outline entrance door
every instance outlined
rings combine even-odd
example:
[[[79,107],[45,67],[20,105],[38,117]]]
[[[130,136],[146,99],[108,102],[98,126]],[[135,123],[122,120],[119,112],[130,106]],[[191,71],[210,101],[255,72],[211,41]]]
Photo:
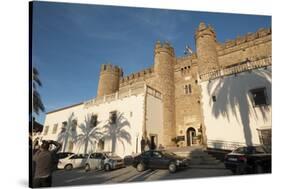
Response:
[[[193,142],[193,138],[196,136],[196,132],[194,128],[190,127],[192,128],[188,128],[186,132],[187,146],[192,146]]]
[[[156,150],[157,144],[157,136],[153,135],[151,135],[150,138],[150,144],[151,142],[150,146],[151,144],[150,149],[154,150],[155,148]]]

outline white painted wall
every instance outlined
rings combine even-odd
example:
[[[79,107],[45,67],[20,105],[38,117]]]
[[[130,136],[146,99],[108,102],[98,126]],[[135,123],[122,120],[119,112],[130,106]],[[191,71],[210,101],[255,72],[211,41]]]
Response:
[[[143,135],[144,107],[144,92],[136,95],[132,95],[124,98],[114,100],[109,102],[105,102],[98,105],[91,105],[86,108],[83,104],[65,109],[55,112],[47,114],[44,125],[43,136],[43,140],[57,140],[62,127],[62,122],[67,121],[71,114],[74,113],[74,118],[77,119],[78,124],[77,131],[77,136],[83,132],[79,127],[79,125],[83,124],[87,115],[93,114],[98,115],[98,120],[99,124],[97,126],[101,131],[105,133],[107,131],[103,128],[108,122],[110,112],[115,111],[122,114],[123,118],[118,125],[119,126],[126,121],[128,122],[121,130],[129,135],[131,141],[122,140],[122,137],[117,140],[115,153],[122,157],[138,152],[141,152],[141,139]],[[162,124],[162,105],[161,100],[155,97],[148,94],[148,108],[150,109],[147,118],[148,126],[153,133],[155,132],[159,134],[160,140],[162,140],[159,129]],[[112,151],[112,139],[106,139],[104,151]],[[80,147],[76,144],[74,147],[73,152],[78,153],[84,153],[84,144]],[[97,150],[97,146],[89,145],[87,150],[88,152]],[[55,124],[58,124],[58,128],[56,133],[52,135],[52,131]],[[44,135],[44,131],[46,128],[46,126],[50,126],[47,135]],[[98,140],[97,138],[96,142],[97,144]]]
[[[154,97],[150,95],[148,95],[147,98],[147,123],[146,121],[147,129],[147,133],[148,137],[151,135],[157,135],[157,145],[162,144],[163,147],[163,109],[162,100]]]
[[[234,75],[216,79],[211,81],[205,81],[200,83],[202,90],[202,105],[207,138],[208,142],[208,147],[230,149],[237,145],[256,144],[260,144],[257,129],[269,127],[271,128],[271,66],[266,69],[260,69],[252,70],[252,72],[244,72],[239,74],[235,77]],[[266,87],[268,105],[261,107],[254,107],[252,102],[250,90],[255,88],[259,88],[262,87]],[[213,102],[212,95],[216,96],[216,102]],[[219,141],[222,141],[221,145]]]
[[[108,123],[109,115],[110,111],[116,111],[123,114],[123,118],[120,122],[128,121],[129,124],[125,124],[125,125],[121,130],[128,133],[131,139],[129,142],[120,138],[120,140],[117,140],[116,149],[116,153],[122,157],[126,155],[131,154],[136,151],[136,138],[142,136],[143,114],[143,107],[144,96],[145,95],[141,94],[136,96],[131,96],[121,99],[116,100],[98,105],[93,106],[86,108],[82,105],[77,106],[66,109],[53,113],[47,114],[45,122],[43,127],[50,126],[49,131],[47,135],[43,135],[43,139],[48,139],[57,140],[62,127],[62,122],[67,121],[68,117],[74,112],[74,117],[78,122],[78,126],[84,122],[86,116],[92,114],[98,115],[98,127],[102,130],[100,131],[106,132],[103,127]],[[112,144],[111,140],[105,140],[105,147],[104,151],[111,151]],[[59,124],[56,134],[52,134],[52,131],[54,124]],[[73,151],[77,153],[79,150],[79,146],[76,145]],[[77,126],[77,134],[81,134],[81,129]],[[81,146],[80,153],[84,153],[84,146]],[[91,150],[90,145],[87,150],[89,151]],[[95,149],[91,146],[93,151]],[[138,141],[140,142],[140,138]],[[138,146],[140,147],[140,143]]]

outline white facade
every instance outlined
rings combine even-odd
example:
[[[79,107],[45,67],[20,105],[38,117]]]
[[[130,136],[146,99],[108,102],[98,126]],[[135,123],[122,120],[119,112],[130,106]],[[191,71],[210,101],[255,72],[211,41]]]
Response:
[[[207,146],[211,148],[230,149],[243,145],[251,145],[260,144],[259,131],[265,129],[271,129],[271,66],[253,70],[217,78],[213,80],[202,81],[200,84],[202,91],[202,107],[205,129],[206,127]],[[263,89],[266,97],[266,105],[255,105],[252,91],[256,89]]]
[[[144,127],[146,125],[148,135],[153,134],[158,134],[158,142],[162,141],[162,114],[162,107],[161,94],[153,89],[142,84],[136,88],[106,96],[102,98],[92,100],[48,113],[46,117],[42,134],[44,140],[50,139],[60,141],[63,143],[62,151],[71,151],[76,153],[80,153],[98,151],[115,151],[116,154],[122,157],[141,152],[141,140],[143,135]],[[64,139],[61,133],[64,121],[70,123],[72,119],[77,121],[77,125],[76,129],[63,132],[68,134],[64,134]],[[97,125],[94,130],[88,127],[91,115],[97,115]],[[115,111],[117,114],[117,119],[116,124],[110,124],[110,113]],[[94,137],[90,137],[86,140],[86,136],[89,136],[90,130],[95,132]],[[66,146],[64,146],[65,141],[68,141]],[[145,113],[145,107],[149,111]],[[71,146],[69,143],[73,143],[73,149]],[[101,144],[103,139],[104,141],[104,145]],[[76,140],[80,137],[80,142]],[[87,146],[85,141],[89,141]],[[146,119],[146,124],[143,123]]]

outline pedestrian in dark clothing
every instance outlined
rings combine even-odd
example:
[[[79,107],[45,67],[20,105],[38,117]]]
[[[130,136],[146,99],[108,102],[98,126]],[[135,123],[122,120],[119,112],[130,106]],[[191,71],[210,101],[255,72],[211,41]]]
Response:
[[[61,146],[62,145],[55,141],[50,140],[52,141],[42,141],[42,145],[41,145],[39,150],[34,154],[33,159],[33,160],[35,164],[35,171],[34,178],[33,187],[51,187],[52,183],[52,173],[54,170],[54,165],[56,161],[55,158],[57,153],[61,147]],[[51,144],[55,145],[56,147],[55,149],[51,150],[49,150],[49,148]]]

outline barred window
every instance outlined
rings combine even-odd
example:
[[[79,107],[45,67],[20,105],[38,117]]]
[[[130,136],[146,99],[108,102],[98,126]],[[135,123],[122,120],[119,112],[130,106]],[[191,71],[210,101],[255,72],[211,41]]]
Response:
[[[76,131],[77,125],[77,120],[76,119],[72,121],[71,129],[73,132]]]
[[[45,126],[44,131],[44,135],[47,135],[49,128],[49,126]]]
[[[92,128],[96,127],[98,123],[98,116],[97,115],[93,115],[91,116],[90,127]]]
[[[65,122],[62,122],[62,125],[61,132],[65,132],[66,130],[67,125],[67,121],[63,121]]]
[[[265,105],[269,104],[267,102],[266,93],[266,89],[264,86],[263,88],[259,88],[250,90],[252,97],[253,105],[255,106],[259,106]]]
[[[58,126],[58,124],[54,124],[52,134],[56,134]]]
[[[115,124],[117,120],[117,112],[116,111],[112,111],[111,113],[110,111],[110,122],[111,124]]]

